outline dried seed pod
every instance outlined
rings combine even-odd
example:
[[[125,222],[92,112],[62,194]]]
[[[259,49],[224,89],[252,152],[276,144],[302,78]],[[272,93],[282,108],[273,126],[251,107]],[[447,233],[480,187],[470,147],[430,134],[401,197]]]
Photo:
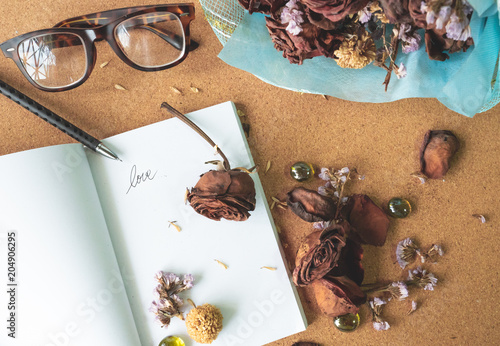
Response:
[[[460,146],[458,139],[451,131],[443,130],[437,131],[428,131],[424,138],[420,153],[420,160],[421,172],[431,179],[442,179],[448,170],[450,161],[453,156],[458,150]]]

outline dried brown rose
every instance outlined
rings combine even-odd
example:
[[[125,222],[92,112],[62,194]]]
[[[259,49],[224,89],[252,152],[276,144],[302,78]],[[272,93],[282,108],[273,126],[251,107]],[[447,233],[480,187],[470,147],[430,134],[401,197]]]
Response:
[[[390,221],[386,213],[371,200],[368,196],[358,194],[350,197],[347,205],[343,208],[342,212],[345,218],[352,226],[352,230],[350,235],[353,239],[363,243],[378,246],[382,246],[385,242]]]
[[[337,205],[334,200],[328,197],[320,195],[318,192],[300,187],[294,189],[287,194],[287,205],[295,214],[304,220],[310,222],[331,221],[335,216]]]
[[[366,297],[359,286],[353,281],[346,276],[335,277],[327,275],[321,279],[314,281],[312,285],[315,295],[316,300],[321,311],[329,317],[336,317],[350,313],[355,314],[358,312],[359,308],[358,306],[362,304],[366,301]]]
[[[413,19],[409,13],[408,6],[409,0],[379,0],[381,8],[382,8],[385,15],[391,24],[400,23],[412,23]]]
[[[257,12],[270,15],[274,17],[276,16],[276,12],[289,0],[238,0],[238,1],[242,7],[249,11],[250,14]]]
[[[460,145],[458,139],[451,131],[443,130],[437,131],[429,131],[425,134],[420,153],[420,160],[421,172],[431,179],[442,179],[449,169],[450,160],[459,149]]]
[[[293,281],[298,286],[305,286],[316,280],[321,278],[337,266],[337,263],[341,255],[341,251],[345,244],[345,235],[349,226],[346,222],[341,224],[334,224],[322,231],[317,231],[308,235],[297,252],[295,264],[296,266],[293,272]]]
[[[429,24],[426,20],[426,13],[421,11],[422,0],[409,0],[408,6],[409,12],[414,21],[415,25],[425,29],[425,39],[426,51],[430,59],[434,60],[443,61],[447,60],[450,56],[443,51],[451,53],[457,52],[461,50],[465,51],[474,44],[472,37],[469,38],[465,41],[459,41],[452,39],[446,37],[446,22],[441,29],[436,29],[436,22]],[[471,14],[469,14],[469,19],[470,21]]]
[[[367,5],[370,0],[301,0],[302,5],[303,4],[314,12],[322,15],[328,19],[333,22],[337,22],[342,20],[348,15],[356,13],[362,9]]]
[[[211,219],[219,221],[222,218],[229,220],[240,221],[244,221],[250,216],[249,211],[254,210],[256,201],[255,196],[255,188],[253,180],[248,173],[237,170],[221,171],[212,170],[203,174],[197,184],[192,188],[187,197],[188,200],[196,212]]]
[[[276,49],[283,52],[283,57],[287,58],[292,63],[301,65],[304,60],[323,55],[332,58],[335,50],[340,46],[343,36],[329,31],[323,30],[319,27],[308,22],[307,18],[301,25],[303,31],[298,35],[290,34],[286,29],[288,23],[283,24],[279,21],[266,16],[266,26]]]
[[[425,37],[426,51],[430,59],[434,60],[443,61],[447,60],[450,56],[443,51],[448,51],[448,53],[453,53],[462,50],[465,52],[473,43],[473,39],[471,37],[464,41],[450,39],[445,37],[443,30],[431,29],[433,30],[425,30]]]
[[[341,249],[341,254],[336,266],[328,273],[320,279],[316,280],[312,284],[317,303],[322,312],[331,317],[339,316],[348,313],[357,313],[359,305],[364,303],[366,298],[360,287],[364,277],[364,270],[361,263],[363,255],[363,249],[358,243],[348,238],[345,246]]]

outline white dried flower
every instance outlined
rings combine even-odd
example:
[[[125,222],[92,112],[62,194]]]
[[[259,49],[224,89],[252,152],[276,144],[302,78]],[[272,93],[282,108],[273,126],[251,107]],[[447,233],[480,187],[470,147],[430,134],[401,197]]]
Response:
[[[384,331],[389,329],[390,327],[389,323],[385,321],[374,321],[373,324],[374,329],[378,331]]]

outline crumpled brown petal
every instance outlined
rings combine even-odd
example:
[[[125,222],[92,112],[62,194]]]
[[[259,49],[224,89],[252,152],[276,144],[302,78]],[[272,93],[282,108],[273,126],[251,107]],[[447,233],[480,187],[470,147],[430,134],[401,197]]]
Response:
[[[276,14],[279,9],[286,4],[290,0],[238,0],[238,1],[242,7],[249,11],[249,14],[252,14],[253,12],[257,12],[269,15],[276,17]]]
[[[330,317],[335,317],[347,314],[349,313],[356,314],[359,310],[358,306],[362,304],[366,301],[366,297],[359,286],[346,276],[335,277],[327,275],[321,279],[314,281],[312,285],[319,308],[325,314]]]
[[[337,22],[342,20],[350,14],[354,14],[362,9],[367,5],[370,0],[301,0],[302,5],[303,4],[315,12],[321,14],[328,19],[333,22]]]
[[[431,179],[441,179],[448,172],[450,161],[453,156],[459,149],[460,145],[458,139],[451,131],[445,130],[440,130],[438,131],[428,131],[425,136],[422,145],[420,153],[420,158],[421,172]]]
[[[318,192],[300,187],[294,189],[287,194],[287,205],[294,213],[304,220],[310,222],[331,221],[335,216],[337,206],[334,200],[328,197],[320,195]]]
[[[305,286],[316,280],[321,278],[329,272],[336,266],[341,255],[341,251],[345,244],[345,235],[349,227],[346,222],[341,224],[334,224],[322,231],[317,231],[308,235],[302,244],[297,253],[295,262],[296,266],[293,272],[293,281],[298,286]]]
[[[237,170],[221,171],[216,171],[212,170],[202,175],[199,181],[189,193],[187,199],[196,212],[211,219],[219,221],[222,218],[229,220],[240,221],[244,221],[250,216],[249,211],[255,210],[255,188],[253,180],[248,173]]]
[[[350,197],[347,205],[343,208],[342,212],[346,220],[351,224],[352,230],[350,235],[353,239],[365,244],[380,246],[384,245],[386,239],[390,221],[386,213],[371,200],[368,196],[358,194]]]
[[[334,51],[338,49],[343,39],[343,35],[330,31],[323,30],[319,27],[310,23],[306,17],[305,22],[301,24],[303,31],[298,35],[292,35],[286,29],[288,23],[283,24],[279,21],[266,16],[266,26],[276,49],[283,52],[283,57],[287,58],[292,63],[301,65],[305,59],[310,59],[314,57],[323,55],[332,58],[334,57]]]

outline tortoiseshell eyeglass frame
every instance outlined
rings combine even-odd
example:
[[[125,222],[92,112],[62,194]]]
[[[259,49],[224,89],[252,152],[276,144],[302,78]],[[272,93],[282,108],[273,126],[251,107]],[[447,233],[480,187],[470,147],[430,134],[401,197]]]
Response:
[[[189,26],[190,22],[195,19],[195,10],[193,2],[183,4],[171,4],[130,7],[94,13],[71,18],[60,22],[50,29],[38,30],[18,36],[0,44],[0,48],[6,57],[12,59],[31,84],[41,90],[53,92],[69,90],[78,87],[88,79],[95,65],[96,59],[95,41],[106,40],[120,59],[133,68],[143,71],[158,71],[173,67],[181,63],[187,56],[192,45]],[[115,38],[115,28],[125,20],[145,14],[155,12],[169,12],[177,16],[184,30],[184,51],[182,56],[173,62],[159,67],[146,67],[135,64],[124,54]],[[72,34],[78,36],[82,42],[69,39],[64,45],[71,46],[83,43],[86,53],[86,70],[82,78],[67,86],[50,88],[39,85],[31,78],[23,65],[18,53],[18,45],[26,39],[46,34]]]

